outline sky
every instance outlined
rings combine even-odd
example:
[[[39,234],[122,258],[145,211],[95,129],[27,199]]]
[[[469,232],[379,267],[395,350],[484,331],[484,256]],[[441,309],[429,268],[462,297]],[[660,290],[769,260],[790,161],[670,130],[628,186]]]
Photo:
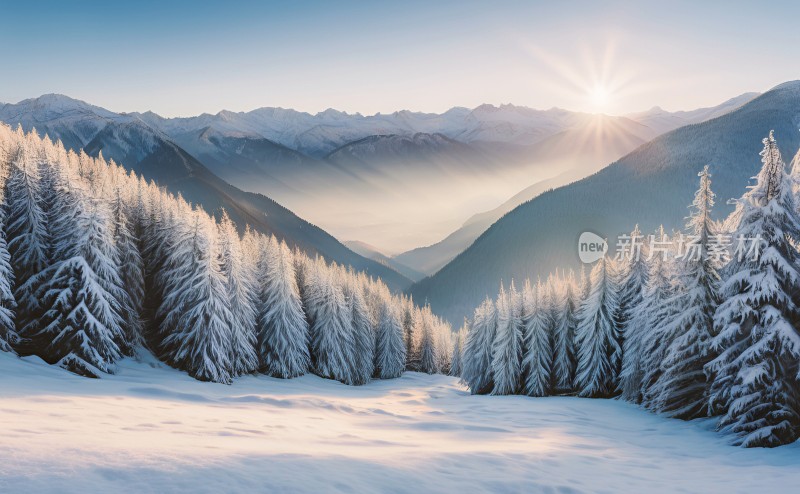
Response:
[[[749,91],[764,91],[777,84],[800,77],[798,59],[800,4],[789,2],[717,2],[449,1],[328,1],[220,2],[139,0],[135,2],[82,1],[48,1],[28,2],[0,0],[0,58],[3,62],[0,102],[14,102],[52,92],[66,94],[118,112],[151,110],[165,116],[187,116],[222,110],[245,111],[264,106],[288,107],[313,113],[329,108],[365,114],[401,110],[441,112],[455,106],[510,103],[543,109],[555,107],[599,113],[624,114],[658,105],[671,111],[715,105],[730,97]]]

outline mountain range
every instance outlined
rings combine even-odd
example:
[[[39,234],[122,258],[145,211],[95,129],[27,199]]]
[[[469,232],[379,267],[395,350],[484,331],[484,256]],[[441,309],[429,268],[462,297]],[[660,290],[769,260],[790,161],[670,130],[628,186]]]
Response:
[[[164,118],[152,112],[131,114],[169,137],[218,176],[237,187],[267,195],[340,238],[367,242],[389,256],[413,251],[396,259],[414,271],[431,274],[473,241],[491,223],[518,203],[520,189],[537,183],[558,186],[591,173],[667,130],[722,114],[756,96],[747,93],[715,107],[683,112],[668,112],[658,108],[622,117],[571,112],[563,109],[538,110],[512,105],[484,105],[471,109],[457,107],[440,114],[405,111],[367,116],[328,109],[315,115],[284,108],[262,108],[248,112],[225,111],[186,118]],[[450,236],[462,241],[446,241],[444,247],[435,246],[440,239],[464,226],[468,229]],[[516,199],[493,213],[489,212],[516,195]],[[469,217],[477,214],[489,219],[476,223]],[[433,246],[414,251],[420,244]]]
[[[455,323],[471,313],[485,296],[495,294],[501,281],[545,276],[554,269],[578,268],[577,241],[581,232],[590,231],[608,238],[612,248],[617,235],[631,231],[637,223],[643,232],[650,232],[662,224],[669,229],[682,227],[697,184],[697,173],[708,164],[712,174],[712,187],[717,196],[715,216],[722,219],[733,209],[728,199],[740,197],[760,166],[761,141],[773,129],[784,157],[792,157],[800,145],[800,80],[780,85],[729,112],[703,122],[683,126],[642,145],[617,161],[590,176],[562,187],[547,191],[511,210],[479,236],[470,246],[432,276],[414,285],[410,291],[416,301],[426,300],[436,312]]]

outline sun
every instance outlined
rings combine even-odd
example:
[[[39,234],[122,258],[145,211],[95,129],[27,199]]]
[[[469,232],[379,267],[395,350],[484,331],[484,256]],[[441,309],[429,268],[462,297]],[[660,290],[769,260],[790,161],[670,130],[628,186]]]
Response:
[[[599,111],[607,108],[610,102],[611,96],[609,89],[605,86],[601,84],[595,84],[590,90],[588,96],[591,104],[595,110]]]
[[[590,46],[576,45],[574,53],[569,57],[558,57],[549,50],[535,42],[527,42],[524,47],[535,63],[549,70],[548,75],[537,81],[538,86],[548,90],[557,98],[563,101],[566,107],[593,114],[614,114],[622,109],[632,96],[651,91],[654,83],[643,83],[639,77],[641,72],[633,65],[617,57],[617,48],[622,42],[611,34],[605,44]]]

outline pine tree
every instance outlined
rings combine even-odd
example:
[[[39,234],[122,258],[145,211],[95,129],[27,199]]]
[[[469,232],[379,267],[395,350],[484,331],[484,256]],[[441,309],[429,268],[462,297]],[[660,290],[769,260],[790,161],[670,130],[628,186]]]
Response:
[[[233,318],[230,309],[225,284],[217,252],[216,230],[203,212],[195,211],[191,225],[182,224],[174,231],[173,248],[166,261],[164,277],[164,298],[159,312],[161,316],[162,351],[167,361],[172,365],[187,372],[198,380],[228,383],[232,381],[231,348],[231,322]]]
[[[376,358],[376,375],[382,379],[399,378],[405,368],[406,350],[403,340],[403,328],[395,309],[389,301],[384,301],[381,305],[377,335]]]
[[[341,381],[347,384],[352,384],[355,356],[352,352],[355,348],[354,332],[351,327],[352,323],[342,285],[334,269],[328,270],[323,261],[318,261],[309,287],[310,300],[309,304],[312,321],[311,334],[315,371],[320,376]]]
[[[456,377],[461,377],[463,366],[463,357],[464,345],[468,328],[468,322],[465,318],[462,326],[453,338],[453,346],[451,366],[449,375]]]
[[[0,351],[13,352],[13,348],[19,341],[14,322],[14,311],[16,304],[12,291],[14,280],[14,274],[10,264],[10,257],[6,240],[6,212],[7,204],[5,192],[11,164],[12,136],[10,129],[4,125],[0,125]]]
[[[654,387],[656,409],[676,418],[691,419],[708,415],[707,385],[703,367],[711,360],[710,341],[714,335],[713,324],[713,315],[718,303],[718,263],[708,248],[714,234],[714,225],[711,215],[714,199],[708,166],[700,173],[700,185],[692,205],[693,212],[686,225],[694,239],[697,250],[684,256],[679,291],[673,304],[681,309],[663,332],[671,337],[664,360],[661,365],[662,371]]]
[[[725,413],[720,422],[721,429],[730,431],[737,436],[736,442],[746,447],[761,446],[771,447],[796,441],[800,435],[800,368],[800,335],[795,325],[800,316],[796,298],[800,290],[799,254],[794,246],[800,237],[800,224],[790,182],[774,138],[771,132],[761,153],[763,166],[756,179],[756,183],[737,203],[740,214],[735,233],[736,238],[763,239],[764,247],[758,256],[746,252],[734,257],[725,270],[725,280],[721,288],[721,302],[714,316],[715,336],[711,346],[720,355],[706,367],[711,379],[710,401],[714,411]]]
[[[256,293],[254,273],[248,270],[243,257],[241,242],[235,227],[224,209],[219,226],[221,272],[225,280],[225,286],[229,302],[232,319],[230,324],[231,328],[230,357],[232,377],[255,372],[259,365],[259,361],[256,351]]]
[[[546,286],[539,282],[534,291],[528,282],[523,291],[524,304],[523,309],[524,334],[526,345],[526,354],[523,360],[523,366],[526,372],[525,387],[525,393],[531,396],[545,396],[551,393],[552,375],[553,362],[552,329],[555,324],[553,317],[551,296]]]
[[[508,293],[501,284],[497,302],[497,330],[492,346],[492,361],[491,365],[494,382],[494,386],[491,393],[497,395],[517,394],[521,389],[523,365],[522,364],[522,328],[521,311],[518,294],[512,282]]]
[[[40,178],[39,165],[33,141],[23,136],[19,129],[16,135],[17,147],[12,152],[10,176],[7,183],[6,202],[8,248],[11,266],[15,276],[13,295],[17,303],[16,324],[21,336],[28,342],[39,330],[34,328],[28,333],[23,329],[41,316],[40,302],[34,294],[40,287],[30,285],[29,280],[49,266],[48,252],[49,244],[46,213],[42,210],[42,193],[40,187]],[[33,344],[31,349],[26,343],[25,348],[20,348],[23,353],[32,353],[41,349],[40,345]]]
[[[615,282],[611,262],[604,256],[596,264],[592,271],[589,283],[590,287],[588,297],[582,301],[579,313],[579,323],[576,329],[576,339],[578,351],[578,359],[576,375],[576,386],[580,396],[595,397],[605,397],[612,396],[616,388],[621,359],[620,336],[615,317],[618,310],[618,288]]]
[[[406,348],[406,370],[416,370],[417,367],[418,357],[414,340],[415,312],[412,299],[410,298],[404,301],[403,306],[403,315],[402,322],[404,334],[404,344]]]
[[[125,344],[122,350],[127,354],[132,355],[145,344],[142,317],[144,294],[144,269],[138,243],[130,227],[132,223],[128,211],[128,206],[123,202],[121,183],[115,187],[115,199],[112,205],[112,233],[116,251],[115,256],[118,260],[120,281],[125,293],[121,294],[120,307],[121,315],[124,321]]]
[[[352,280],[344,284],[344,291],[350,318],[350,327],[353,332],[354,347],[352,351],[353,356],[351,384],[361,385],[368,383],[374,371],[375,339],[375,333],[372,328],[367,306],[363,295],[362,288],[357,280]]]
[[[557,391],[562,392],[569,392],[573,390],[577,365],[577,352],[575,340],[575,332],[578,324],[577,313],[578,302],[575,296],[576,285],[571,275],[566,281],[560,296],[560,300],[556,300],[555,306],[557,315],[556,327],[553,337],[554,354],[553,365],[554,384]]]
[[[626,258],[621,259],[625,276],[621,290],[619,323],[622,330],[623,340],[622,364],[621,368],[619,389],[624,399],[637,403],[641,403],[641,340],[645,331],[643,326],[646,322],[639,313],[643,306],[645,293],[647,293],[650,267],[647,262],[643,249],[637,249],[636,245],[643,247],[643,238],[638,223],[630,234],[631,242],[630,255]]]
[[[657,395],[653,388],[661,373],[661,365],[664,359],[669,338],[664,329],[674,318],[679,308],[673,303],[676,292],[676,273],[673,253],[669,249],[659,252],[652,252],[657,242],[667,245],[672,245],[669,239],[662,226],[651,238],[651,248],[648,273],[648,285],[639,308],[633,315],[632,327],[636,328],[636,332],[629,335],[630,339],[636,342],[631,346],[638,348],[637,372],[635,376],[639,381],[635,383],[638,402],[650,409],[656,408],[655,400]]]
[[[159,310],[163,303],[166,280],[166,275],[169,271],[167,264],[169,257],[176,249],[186,247],[172,245],[179,237],[173,233],[179,228],[177,223],[178,209],[183,206],[177,200],[175,204],[170,204],[164,194],[152,183],[147,186],[147,193],[150,199],[149,216],[146,220],[146,227],[140,240],[145,279],[145,294],[143,304],[143,317],[148,323],[145,333],[151,348],[157,348],[161,342],[161,329],[163,315]]]
[[[58,246],[63,258],[47,272],[46,280],[37,292],[41,300],[41,305],[45,310],[38,325],[41,329],[35,336],[37,340],[48,342],[40,354],[46,360],[78,374],[90,377],[99,377],[101,372],[111,372],[115,361],[121,357],[121,346],[124,341],[123,321],[119,311],[118,295],[122,290],[114,248],[109,215],[98,201],[85,199],[82,203],[74,225],[75,235],[66,238],[75,244]]]
[[[451,326],[434,315],[434,341],[436,349],[436,372],[447,375],[450,374],[453,356],[453,332]]]
[[[437,351],[435,343],[432,316],[429,305],[419,312],[419,362],[418,371],[431,374],[439,373]]]
[[[415,307],[412,312],[412,323],[410,329],[408,343],[411,349],[411,353],[407,357],[408,362],[407,364],[408,370],[417,371],[421,371],[422,367],[422,349],[423,332],[425,331],[426,319],[423,309]],[[426,357],[432,358],[432,352]],[[428,341],[432,346],[432,338]]]
[[[308,323],[302,309],[301,297],[297,283],[293,257],[287,245],[282,242],[278,248],[271,248],[268,242],[265,238],[260,244],[260,272],[259,277],[261,281],[260,310],[258,329],[258,337],[259,353],[263,372],[279,378],[292,378],[305,374],[310,364]]]
[[[626,368],[630,364],[629,360],[638,356],[628,354],[628,344],[627,332],[635,333],[636,329],[630,326],[636,310],[641,303],[644,291],[647,285],[648,269],[642,250],[644,243],[638,223],[630,234],[630,242],[625,251],[621,252],[617,259],[619,268],[618,278],[620,287],[619,306],[617,317],[617,322],[622,334],[622,368]],[[635,352],[635,348],[631,348],[630,352]]]
[[[487,394],[491,392],[494,385],[492,369],[492,353],[493,343],[497,329],[497,316],[494,302],[488,298],[476,309],[468,332],[464,347],[463,358],[462,382],[468,386],[472,394]]]

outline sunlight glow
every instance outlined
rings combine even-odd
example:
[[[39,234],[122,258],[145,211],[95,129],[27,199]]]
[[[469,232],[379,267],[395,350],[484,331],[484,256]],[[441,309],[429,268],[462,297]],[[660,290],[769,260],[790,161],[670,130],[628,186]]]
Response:
[[[550,71],[551,77],[537,81],[538,85],[546,91],[557,96],[560,100],[568,102],[567,107],[589,113],[600,113],[614,115],[623,114],[631,98],[654,89],[651,84],[647,85],[639,76],[641,72],[628,61],[619,57],[618,46],[624,41],[610,34],[605,43],[593,46],[583,45],[577,46],[573,55],[569,57],[558,56],[548,49],[528,39],[522,39],[520,42],[534,64],[546,66]]]
[[[589,95],[592,105],[596,110],[601,110],[606,107],[609,103],[611,96],[609,90],[604,86],[599,84],[594,86],[591,91]]]

